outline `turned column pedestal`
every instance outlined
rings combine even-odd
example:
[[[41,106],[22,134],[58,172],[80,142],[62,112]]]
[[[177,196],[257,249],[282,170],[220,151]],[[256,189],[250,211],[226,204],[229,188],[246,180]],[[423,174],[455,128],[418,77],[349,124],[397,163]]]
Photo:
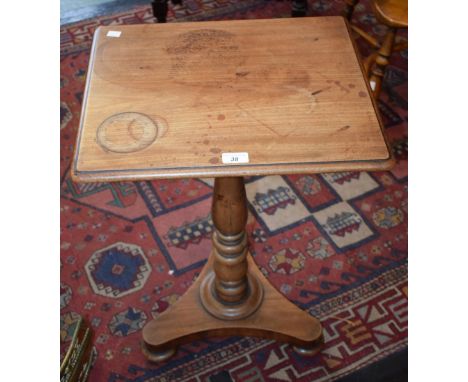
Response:
[[[243,177],[223,177],[215,179],[212,207],[212,215],[214,226],[212,251],[207,263],[198,278],[183,297],[173,306],[145,326],[143,333],[143,350],[148,359],[155,361],[162,361],[173,355],[178,345],[201,338],[216,336],[245,335],[271,339],[291,343],[300,354],[313,355],[319,350],[322,339],[322,329],[319,321],[294,305],[271,286],[256,266],[249,253],[245,228],[247,217],[247,204]]]

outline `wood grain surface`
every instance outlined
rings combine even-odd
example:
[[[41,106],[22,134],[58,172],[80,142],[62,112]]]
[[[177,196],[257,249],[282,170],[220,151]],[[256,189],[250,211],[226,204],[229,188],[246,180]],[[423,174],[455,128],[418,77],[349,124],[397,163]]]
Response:
[[[76,181],[106,181],[182,177],[207,177],[282,174],[352,170],[381,170],[389,168],[393,163],[371,93],[362,71],[346,22],[342,17],[313,17],[288,19],[221,21],[99,27],[94,37],[72,174]],[[222,163],[222,153],[248,153],[249,163]],[[109,31],[121,32],[119,37],[108,36]]]

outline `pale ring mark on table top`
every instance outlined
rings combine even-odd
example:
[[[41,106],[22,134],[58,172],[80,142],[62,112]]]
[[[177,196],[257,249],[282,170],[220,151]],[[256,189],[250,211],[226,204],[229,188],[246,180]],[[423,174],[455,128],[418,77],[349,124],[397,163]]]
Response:
[[[133,112],[124,112],[116,114],[110,116],[101,123],[96,132],[96,141],[104,150],[115,153],[132,153],[140,151],[148,147],[155,142],[158,137],[167,129],[167,123],[163,118],[158,117],[151,118],[143,113]]]

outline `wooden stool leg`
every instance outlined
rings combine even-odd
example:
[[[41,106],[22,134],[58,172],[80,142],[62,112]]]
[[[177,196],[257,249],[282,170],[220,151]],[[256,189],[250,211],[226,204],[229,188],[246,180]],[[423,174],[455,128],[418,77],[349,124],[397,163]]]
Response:
[[[345,8],[343,12],[343,16],[349,21],[351,21],[355,6],[360,1],[358,0],[345,0]]]
[[[167,14],[168,10],[168,0],[153,0],[152,4],[151,2],[154,17],[156,18],[158,23],[166,23]]]
[[[247,203],[243,178],[216,178],[213,197],[212,214],[215,230],[213,234],[213,249],[207,263],[198,278],[181,299],[155,319],[148,323],[143,330],[143,352],[150,361],[164,361],[174,354],[178,345],[198,339],[217,336],[245,335],[271,339],[291,343],[299,354],[312,356],[319,351],[322,341],[322,328],[318,320],[298,308],[272,287],[257,267],[248,252],[245,228],[247,217]]]
[[[302,17],[306,16],[308,5],[308,1],[306,0],[293,0],[292,3],[291,17]]]
[[[363,60],[363,64],[365,72],[367,78],[369,78],[370,74],[370,71],[375,61],[377,56],[378,56],[378,52],[373,52],[367,57]]]
[[[386,67],[389,62],[389,58],[392,52],[393,47],[395,38],[396,31],[394,28],[390,28],[386,35],[383,43],[377,53],[377,56],[375,60],[375,64],[372,69],[369,81],[375,97],[377,99],[380,93],[383,79]]]

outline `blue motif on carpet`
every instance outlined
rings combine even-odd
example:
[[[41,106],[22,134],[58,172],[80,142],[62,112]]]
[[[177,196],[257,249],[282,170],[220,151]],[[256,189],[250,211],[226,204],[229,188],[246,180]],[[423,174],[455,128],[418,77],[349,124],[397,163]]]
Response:
[[[117,250],[114,248],[103,253],[101,258],[95,269],[92,273],[92,275],[96,282],[111,286],[114,289],[127,290],[133,287],[133,283],[139,271],[140,266],[144,265],[143,259]]]

